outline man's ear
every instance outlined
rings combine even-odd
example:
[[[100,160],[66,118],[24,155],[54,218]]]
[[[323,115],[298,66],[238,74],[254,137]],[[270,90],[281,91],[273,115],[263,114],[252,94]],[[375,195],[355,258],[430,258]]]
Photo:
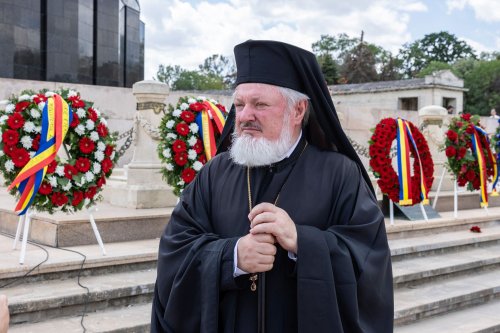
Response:
[[[308,100],[303,100],[299,101],[295,106],[293,113],[292,119],[294,124],[302,124],[302,121],[306,112],[308,105]]]

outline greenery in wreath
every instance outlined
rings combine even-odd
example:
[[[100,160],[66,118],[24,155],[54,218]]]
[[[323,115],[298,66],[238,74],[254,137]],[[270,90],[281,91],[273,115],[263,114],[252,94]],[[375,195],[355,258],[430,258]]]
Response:
[[[191,183],[201,169],[215,154],[215,143],[221,134],[226,115],[226,110],[224,106],[214,100],[203,97],[192,97],[186,96],[180,98],[176,106],[169,105],[167,111],[161,121],[159,128],[161,139],[157,149],[158,155],[164,166],[161,171],[168,184],[172,186],[174,194],[179,196],[187,184]],[[202,130],[210,126],[212,130],[212,146],[206,136],[209,131],[203,135]],[[203,119],[207,120],[204,124]]]
[[[492,157],[487,135],[481,130],[480,117],[476,115],[472,116],[469,114],[464,114],[452,118],[446,136],[444,150],[447,157],[447,166],[450,171],[455,177],[459,186],[466,186],[469,191],[479,190],[481,186],[480,167],[474,150],[472,138],[477,132],[482,153],[484,157],[485,163],[486,176],[490,177],[494,175],[494,168],[491,158]]]
[[[369,164],[374,175],[377,179],[377,183],[382,193],[388,196],[393,202],[400,203],[400,177],[393,167],[392,154],[392,145],[397,136],[398,125],[397,119],[391,118],[385,118],[378,123],[373,131],[373,134],[369,142],[369,155],[370,159]],[[430,151],[427,142],[422,134],[419,130],[413,123],[406,121],[408,125],[417,149],[411,144],[409,146],[409,156],[413,158],[413,174],[410,179],[411,185],[411,193],[408,195],[414,205],[426,199],[433,182],[434,165]],[[425,181],[422,184],[422,175]],[[418,149],[418,159],[416,154]]]
[[[101,192],[106,180],[111,174],[118,157],[115,150],[116,146],[114,136],[110,133],[106,121],[97,109],[93,108],[93,103],[81,99],[80,94],[73,90],[64,89],[53,92],[45,90],[37,92],[27,90],[0,103],[0,172],[3,176],[7,185],[11,184],[22,169],[36,154],[39,148],[42,129],[42,114],[48,98],[58,94],[68,105],[72,114],[72,120],[69,125],[67,133],[55,159],[48,166],[45,175],[37,193],[34,197],[31,208],[37,211],[52,213],[56,211],[73,212],[92,206],[98,201],[102,199]],[[19,199],[18,189],[15,187],[9,192]]]

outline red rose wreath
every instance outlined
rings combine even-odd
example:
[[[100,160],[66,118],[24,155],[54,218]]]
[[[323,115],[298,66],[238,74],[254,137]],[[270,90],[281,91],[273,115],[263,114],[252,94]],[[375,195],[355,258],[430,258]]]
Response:
[[[392,165],[391,148],[397,134],[397,120],[392,118],[385,118],[376,125],[375,129],[370,141],[369,153],[370,159],[369,163],[374,175],[377,179],[377,183],[382,193],[386,194],[392,201],[398,203],[400,199],[399,198],[400,187],[398,175]],[[407,122],[418,150],[423,169],[424,181],[427,189],[431,188],[433,181],[434,166],[432,158],[427,142],[418,128],[410,122]],[[411,197],[413,204],[421,203],[421,185],[421,173],[419,161],[415,156],[415,148],[410,143],[410,155],[413,159],[413,173],[411,177],[411,186],[412,190]]]

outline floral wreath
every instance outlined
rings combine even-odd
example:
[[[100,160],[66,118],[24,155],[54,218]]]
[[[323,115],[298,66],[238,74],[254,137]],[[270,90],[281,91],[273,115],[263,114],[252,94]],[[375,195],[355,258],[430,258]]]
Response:
[[[374,176],[378,179],[377,183],[382,193],[386,194],[392,201],[396,203],[400,201],[399,195],[400,189],[399,178],[397,173],[392,166],[392,161],[391,146],[397,135],[397,120],[392,118],[385,118],[378,123],[375,128],[369,144],[369,155],[370,159],[369,164]],[[424,181],[427,189],[431,188],[433,181],[434,166],[431,154],[426,140],[418,128],[408,121],[411,133],[415,142],[423,169]],[[413,174],[411,177],[412,192],[411,197],[413,204],[421,203],[421,170],[418,158],[415,158],[415,148],[410,144],[410,156],[414,158],[413,167]]]
[[[110,134],[107,123],[98,110],[92,107],[93,103],[82,100],[78,92],[64,89],[54,92],[43,90],[37,93],[30,91],[23,91],[20,96],[13,96],[9,99],[0,102],[4,109],[0,111],[0,172],[3,176],[7,185],[10,185],[22,169],[35,154],[39,147],[42,128],[42,112],[48,98],[56,94],[60,95],[73,111],[73,119],[69,126],[67,134],[56,158],[48,165],[45,177],[31,205],[31,209],[52,213],[57,210],[65,212],[72,212],[90,207],[103,198],[100,194],[107,177],[111,175],[114,166],[118,157],[115,151],[115,141],[114,136]],[[19,198],[18,189],[14,187],[9,193]]]
[[[179,196],[187,184],[191,183],[201,169],[207,162],[207,155],[205,151],[204,144],[200,136],[200,127],[196,121],[198,114],[206,109],[204,102],[210,102],[221,111],[225,117],[226,111],[225,107],[214,100],[201,96],[196,98],[186,96],[180,98],[176,106],[169,105],[167,111],[161,121],[159,128],[161,136],[160,142],[157,148],[158,155],[164,166],[161,171],[168,184],[172,186],[174,194]],[[216,141],[221,133],[214,131]]]
[[[458,117],[453,117],[450,122],[446,136],[444,148],[447,159],[447,167],[454,175],[459,186],[466,186],[469,191],[479,190],[481,186],[479,166],[477,160],[474,156],[472,151],[473,150],[471,136],[474,132],[475,126],[480,127],[480,117],[476,115],[472,116],[469,114],[463,114]],[[488,157],[489,143],[486,136],[482,135],[479,136],[484,155]],[[494,169],[492,164],[489,159],[486,159],[486,171],[487,177],[494,176]]]

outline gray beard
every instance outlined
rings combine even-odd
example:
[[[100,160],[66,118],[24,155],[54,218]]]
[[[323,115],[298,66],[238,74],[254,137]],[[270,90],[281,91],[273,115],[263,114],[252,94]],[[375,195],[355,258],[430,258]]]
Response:
[[[293,144],[292,139],[292,131],[288,125],[289,121],[285,115],[284,125],[279,138],[273,141],[263,138],[255,138],[250,135],[246,134],[239,135],[236,131],[232,133],[233,142],[229,152],[232,160],[237,164],[250,167],[263,166],[272,164],[278,162],[283,159]]]

